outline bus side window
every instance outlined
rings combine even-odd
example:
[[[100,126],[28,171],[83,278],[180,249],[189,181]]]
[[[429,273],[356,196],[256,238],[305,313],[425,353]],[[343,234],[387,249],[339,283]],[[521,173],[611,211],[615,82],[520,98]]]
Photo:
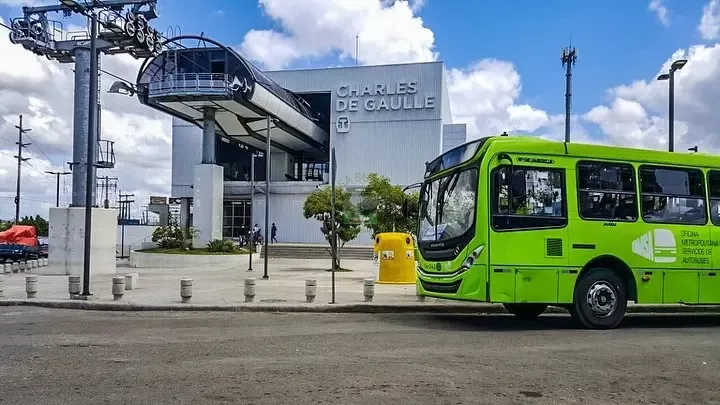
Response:
[[[720,226],[720,171],[712,170],[708,172],[708,188],[710,199],[710,215],[712,223],[717,226]]]

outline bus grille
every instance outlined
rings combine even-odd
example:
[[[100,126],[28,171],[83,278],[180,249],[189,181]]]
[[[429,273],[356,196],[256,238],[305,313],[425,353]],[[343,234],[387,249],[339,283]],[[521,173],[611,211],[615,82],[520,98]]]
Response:
[[[562,239],[558,238],[546,238],[546,257],[563,257],[563,246]]]
[[[451,283],[439,283],[420,280],[422,284],[423,289],[430,292],[452,294],[457,293],[462,282],[462,280],[458,280]]]

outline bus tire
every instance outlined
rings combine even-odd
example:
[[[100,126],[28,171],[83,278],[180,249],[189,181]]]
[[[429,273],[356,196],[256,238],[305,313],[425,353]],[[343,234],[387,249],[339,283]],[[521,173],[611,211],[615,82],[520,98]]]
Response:
[[[611,270],[606,268],[591,268],[577,281],[574,292],[574,300],[569,312],[574,320],[589,329],[612,329],[618,326],[623,319],[627,308],[627,290],[621,277]]]
[[[527,320],[531,320],[536,318],[540,315],[547,309],[548,305],[544,304],[535,304],[533,303],[529,304],[507,303],[503,305],[508,312],[521,319]]]

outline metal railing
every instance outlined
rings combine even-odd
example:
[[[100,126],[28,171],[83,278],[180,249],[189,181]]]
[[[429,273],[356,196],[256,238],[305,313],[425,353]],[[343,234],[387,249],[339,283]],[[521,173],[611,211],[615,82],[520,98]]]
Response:
[[[221,73],[182,73],[180,74],[171,74],[156,76],[151,79],[149,83],[149,96],[155,96],[181,93],[198,94],[231,94],[231,83],[227,74]]]

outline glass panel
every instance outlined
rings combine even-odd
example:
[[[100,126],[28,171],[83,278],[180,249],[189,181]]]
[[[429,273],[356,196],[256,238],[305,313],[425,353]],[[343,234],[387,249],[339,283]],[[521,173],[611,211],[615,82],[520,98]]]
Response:
[[[642,168],[640,171],[642,192],[650,194],[660,194],[684,196],[704,197],[702,172],[695,170],[682,170],[658,168]]]
[[[706,224],[706,210],[704,204],[704,199],[700,198],[671,197],[665,196],[652,196],[644,195],[642,201],[643,219],[647,222],[679,223],[694,224]]]
[[[625,194],[581,191],[579,194],[579,206],[581,218],[594,219],[628,220],[633,221],[637,219],[637,208],[635,198],[635,194]]]
[[[583,190],[607,190],[633,192],[635,191],[632,166],[596,163],[580,163],[578,167],[579,188]]]
[[[474,225],[475,213],[475,207],[477,203],[478,171],[473,169],[453,173],[425,185],[421,197],[421,210],[420,241],[437,241],[450,239],[462,235]]]

